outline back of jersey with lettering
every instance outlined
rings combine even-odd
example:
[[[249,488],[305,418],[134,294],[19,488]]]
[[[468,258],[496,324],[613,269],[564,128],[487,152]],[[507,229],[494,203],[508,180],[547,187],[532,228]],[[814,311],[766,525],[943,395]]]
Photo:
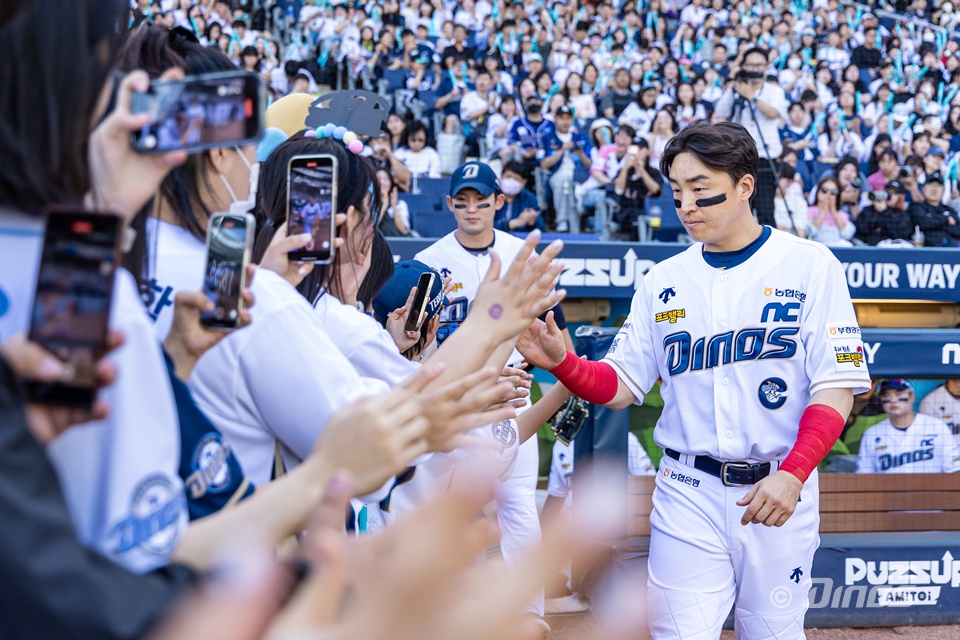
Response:
[[[160,340],[165,340],[173,320],[175,294],[180,290],[193,291],[202,291],[206,254],[206,245],[184,228],[148,217],[147,224],[148,250],[150,254],[150,277],[145,294],[145,302],[150,316],[154,322],[155,333]]]
[[[605,358],[640,401],[660,377],[665,408],[654,434],[658,445],[684,453],[711,456],[722,460],[781,461],[796,441],[799,420],[812,395],[825,388],[852,388],[858,394],[871,388],[860,333],[840,262],[824,247],[774,230],[770,238],[745,262],[729,269],[713,269],[703,258],[699,244],[651,269],[633,299],[630,315]]]

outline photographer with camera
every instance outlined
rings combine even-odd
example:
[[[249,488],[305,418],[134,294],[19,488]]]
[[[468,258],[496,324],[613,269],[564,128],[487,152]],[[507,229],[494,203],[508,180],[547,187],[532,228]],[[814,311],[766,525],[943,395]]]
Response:
[[[730,87],[726,89],[716,104],[715,113],[718,117],[743,125],[751,135],[758,149],[760,159],[753,205],[757,219],[761,224],[775,226],[774,198],[779,185],[774,163],[783,151],[779,133],[779,122],[787,116],[787,102],[782,88],[778,85],[764,82],[764,78],[769,65],[769,53],[767,49],[754,47],[746,50],[741,57],[741,62]]]
[[[955,211],[942,204],[944,192],[944,179],[941,174],[936,173],[928,175],[922,189],[924,201],[914,201],[909,210],[914,227],[918,228],[924,239],[923,246],[932,247],[956,247],[960,238],[960,219]]]
[[[900,169],[898,180],[906,190],[908,204],[914,202],[920,202],[925,199],[920,188],[920,181],[918,176],[923,173],[922,160],[916,156],[910,156],[904,161],[904,165]]]
[[[885,189],[868,192],[867,197],[870,204],[862,210],[857,220],[855,238],[868,245],[875,246],[882,241],[897,240],[910,241],[913,233],[913,224],[906,206],[905,188],[899,180],[892,180],[887,182]]]

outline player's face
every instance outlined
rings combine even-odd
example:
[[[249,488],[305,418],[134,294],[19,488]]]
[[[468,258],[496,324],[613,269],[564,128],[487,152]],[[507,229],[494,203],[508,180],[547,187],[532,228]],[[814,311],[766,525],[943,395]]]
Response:
[[[709,169],[691,153],[681,153],[673,161],[669,177],[675,201],[679,201],[677,208],[680,221],[693,240],[704,243],[706,249],[712,251],[725,251],[738,249],[747,244],[753,237],[747,238],[747,242],[740,242],[757,228],[750,210],[749,201],[754,189],[754,178],[748,175],[741,178],[738,184],[734,184],[728,174]],[[697,201],[721,195],[727,196],[725,201],[714,206],[698,207]]]
[[[914,394],[907,390],[888,390],[881,395],[880,399],[882,410],[891,418],[904,416],[912,413],[913,409]]]
[[[464,189],[453,197],[447,196],[447,205],[454,214],[459,230],[470,235],[478,235],[492,230],[496,212],[504,205],[504,196],[500,194],[492,194],[485,198],[477,191],[473,189]]]

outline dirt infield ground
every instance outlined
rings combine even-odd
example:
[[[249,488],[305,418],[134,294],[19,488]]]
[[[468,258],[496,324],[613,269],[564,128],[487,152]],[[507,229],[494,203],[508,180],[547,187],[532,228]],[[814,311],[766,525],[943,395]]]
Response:
[[[807,629],[807,640],[892,640],[896,638],[909,638],[913,640],[955,640],[960,638],[960,626],[913,626],[915,627]],[[604,636],[592,625],[589,614],[547,616],[547,620],[553,629],[550,640],[604,640]],[[720,640],[734,640],[735,636],[732,631],[724,631]]]

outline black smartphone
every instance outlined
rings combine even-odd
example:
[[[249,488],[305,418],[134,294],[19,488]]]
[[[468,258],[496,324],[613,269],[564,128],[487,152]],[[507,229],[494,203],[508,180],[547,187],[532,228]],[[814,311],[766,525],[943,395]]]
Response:
[[[334,240],[336,234],[335,215],[337,211],[337,187],[335,178],[338,169],[337,158],[331,155],[294,156],[288,166],[287,235],[311,233],[311,242],[302,250],[289,253],[289,260],[299,262],[309,261],[324,264],[331,262],[335,253]]]
[[[142,153],[162,153],[180,150],[191,152],[220,147],[241,146],[255,143],[262,137],[266,104],[266,90],[264,82],[255,74],[242,71],[191,76],[179,81],[153,81],[147,93],[133,93],[131,110],[135,113],[149,113],[152,117],[151,122],[132,134],[132,145],[135,150]]]
[[[215,304],[213,311],[201,313],[201,323],[208,328],[235,329],[239,321],[240,312],[243,308],[241,293],[246,284],[247,268],[250,262],[255,228],[255,218],[250,214],[219,213],[210,217],[207,236],[207,255],[203,291]]]
[[[422,322],[423,315],[429,301],[429,296],[434,284],[436,278],[436,274],[432,272],[427,272],[420,275],[414,299],[408,312],[404,330],[414,332],[420,329]]]
[[[119,259],[121,218],[110,214],[63,210],[50,212],[48,216],[28,338],[57,357],[67,366],[62,379],[54,383],[26,380],[26,387],[31,400],[38,403],[91,409],[97,392],[96,362],[105,354],[115,270]]]

